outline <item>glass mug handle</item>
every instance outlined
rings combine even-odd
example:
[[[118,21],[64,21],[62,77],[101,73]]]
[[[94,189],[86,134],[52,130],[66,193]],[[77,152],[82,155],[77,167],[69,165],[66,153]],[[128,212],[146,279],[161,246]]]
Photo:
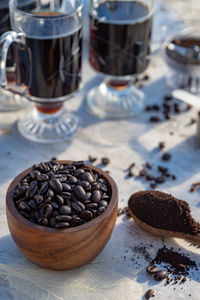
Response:
[[[21,38],[24,36],[23,33],[19,32],[12,31],[8,31],[1,36],[0,41],[0,84],[1,88],[8,90],[14,93],[16,93],[20,95],[24,95],[24,89],[23,92],[18,89],[13,88],[9,85],[8,87],[6,72],[6,62],[7,58],[8,50],[11,44],[15,42],[21,42]]]

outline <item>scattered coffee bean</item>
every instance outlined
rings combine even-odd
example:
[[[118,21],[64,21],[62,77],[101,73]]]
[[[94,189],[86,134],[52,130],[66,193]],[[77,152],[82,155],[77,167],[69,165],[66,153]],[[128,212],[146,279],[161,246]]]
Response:
[[[140,169],[139,176],[141,176],[143,177],[147,175],[147,170],[146,169],[142,169],[141,171]]]
[[[146,168],[151,169],[152,169],[152,165],[148,162],[146,162],[145,165]]]
[[[165,148],[165,143],[166,142],[162,141],[161,142],[160,141],[158,145],[161,150]]]
[[[167,152],[165,152],[162,156],[162,160],[165,161],[169,161],[171,158],[171,154]]]
[[[147,174],[146,176],[146,180],[150,181],[154,180],[154,175],[152,174]]]
[[[195,190],[194,186],[193,188],[192,186],[189,191],[192,192],[196,191]]]
[[[92,163],[93,163],[98,160],[97,159],[97,158],[90,155],[88,157],[88,161]]]
[[[165,183],[166,179],[167,178],[163,175],[155,178],[155,182],[158,184],[161,184]]]
[[[153,289],[149,289],[145,294],[144,296],[146,300],[147,298],[147,300],[154,296],[154,290]]]
[[[164,97],[164,101],[169,102],[167,101],[172,101],[173,99],[174,98],[170,95],[165,95]]]
[[[176,176],[174,175],[170,176],[172,177],[172,180],[176,180]]]
[[[110,159],[106,157],[104,157],[101,159],[101,163],[104,165],[108,165],[110,163]]]
[[[160,171],[162,173],[166,173],[168,170],[168,168],[162,166],[158,166],[158,171]]]
[[[158,270],[158,268],[154,265],[149,265],[149,267],[148,265],[146,269],[147,273],[152,274],[156,273]]]
[[[135,175],[132,169],[130,169],[128,173],[128,177],[134,177]]]
[[[156,281],[160,281],[166,278],[167,276],[167,275],[166,271],[162,270],[160,270],[156,272],[155,271],[154,278]]]
[[[151,116],[149,120],[151,122],[160,122],[161,120],[161,118],[157,116]]]

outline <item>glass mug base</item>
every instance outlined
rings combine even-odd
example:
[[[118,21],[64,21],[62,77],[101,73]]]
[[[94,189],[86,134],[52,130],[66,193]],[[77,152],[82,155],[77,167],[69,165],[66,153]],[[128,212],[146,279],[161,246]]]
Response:
[[[105,119],[103,118],[117,119],[128,118],[136,115],[140,113],[144,108],[146,100],[146,97],[144,93],[136,88],[132,83],[128,83],[123,85],[118,85],[117,89],[110,83],[102,82],[99,87],[93,88],[88,94],[87,101],[87,105],[90,112],[100,118]]]
[[[57,113],[49,114],[44,113],[40,112],[37,108],[35,108],[27,112],[25,117],[24,117],[18,121],[18,129],[21,134],[26,138],[32,141],[40,143],[49,144],[71,140],[80,129],[80,121],[78,117],[73,115],[69,113],[63,108],[59,111]]]
[[[0,89],[0,112],[9,112],[21,110],[31,105],[31,103],[23,97],[19,95],[11,93],[11,92]]]

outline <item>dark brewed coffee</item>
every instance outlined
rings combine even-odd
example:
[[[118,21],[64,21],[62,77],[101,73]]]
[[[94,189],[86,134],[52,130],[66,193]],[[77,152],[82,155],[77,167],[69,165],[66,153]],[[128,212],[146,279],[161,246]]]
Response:
[[[89,59],[93,68],[100,72],[111,75],[121,76],[138,74],[142,72],[147,68],[149,60],[147,56],[150,52],[150,45],[152,22],[152,14],[150,14],[148,7],[140,2],[136,1],[105,1],[98,6],[95,10],[96,13],[91,12],[90,17],[90,50]]]
[[[80,72],[81,66],[81,57],[82,37],[81,28],[79,28],[75,31],[66,35],[66,36],[46,38],[38,38],[26,36],[25,41],[25,46],[20,44],[15,54],[17,69],[17,83],[21,85],[23,84],[27,87],[29,95],[34,99],[33,97],[42,98],[56,98],[65,96],[72,93],[78,89],[81,78]],[[48,17],[50,15],[54,17],[61,15],[58,13],[38,13],[36,14]]]

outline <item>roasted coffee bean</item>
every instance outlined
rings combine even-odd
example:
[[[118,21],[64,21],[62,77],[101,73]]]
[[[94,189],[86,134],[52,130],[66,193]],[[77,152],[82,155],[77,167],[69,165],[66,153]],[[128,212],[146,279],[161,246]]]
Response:
[[[88,161],[92,163],[94,163],[97,159],[97,158],[90,155],[88,157]]]
[[[80,181],[80,183],[79,181],[77,185],[81,186],[85,189],[87,190],[90,186],[91,187],[90,183],[87,181]]]
[[[88,192],[87,191],[85,198],[84,197],[84,202],[90,200],[92,195],[92,193]]]
[[[63,189],[63,191],[68,192],[72,191],[71,190],[71,186],[70,185],[66,183],[62,183]]]
[[[28,219],[30,218],[29,214],[27,212],[23,211],[19,211],[21,215]]]
[[[37,220],[37,223],[40,225],[47,226],[48,224],[48,220],[45,218],[41,218]]]
[[[59,215],[59,211],[56,209],[54,209],[52,213],[52,216],[56,217],[55,216]]]
[[[60,174],[55,173],[57,174],[53,173],[55,174],[51,177],[56,178],[60,180],[60,178],[64,177],[62,176],[64,175]]]
[[[176,180],[176,176],[174,175],[170,176],[172,177],[172,180]]]
[[[89,183],[93,183],[94,181],[94,179],[91,173],[87,172],[84,172],[81,176],[82,181],[88,181]]]
[[[51,204],[54,209],[58,209],[59,207],[59,206],[56,202],[52,202]]]
[[[16,191],[17,195],[21,196],[25,195],[26,191],[28,187],[26,186],[19,186]]]
[[[73,210],[79,213],[82,213],[80,212],[84,211],[85,207],[82,203],[78,201],[79,202],[72,202],[72,206],[71,204]]]
[[[50,171],[50,169],[48,165],[49,164],[44,163],[40,163],[39,165],[39,169],[41,172],[45,172],[45,173],[49,171]]]
[[[109,197],[105,192],[102,196],[102,200],[108,200],[109,198]]]
[[[66,215],[60,215],[56,216],[56,221],[59,222],[70,222],[72,220],[72,216]]]
[[[19,205],[19,209],[27,212],[30,212],[31,210],[30,206],[25,202],[20,202]]]
[[[73,165],[77,168],[79,168],[84,167],[84,163],[86,162],[82,161],[76,161],[72,163],[74,164]]]
[[[71,195],[73,195],[69,192],[62,192],[61,195],[63,197],[70,198],[71,200]]]
[[[58,205],[60,206],[64,204],[64,200],[62,196],[58,195],[57,194],[55,200]]]
[[[86,205],[86,209],[91,210],[89,209],[94,209],[98,207],[98,204],[96,203],[91,203]]]
[[[63,188],[63,187],[60,181],[56,178],[52,178],[50,181],[50,186],[58,193],[62,192]]]
[[[100,190],[101,186],[101,184],[97,182],[96,182],[92,184],[92,190]]]
[[[100,206],[97,211],[98,214],[100,214],[104,212],[105,211],[105,207],[104,206]]]
[[[72,215],[72,221],[71,222],[72,226],[76,226],[80,224],[81,223],[81,219],[76,215]]]
[[[167,152],[162,155],[162,160],[165,161],[169,161],[171,158],[171,154]]]
[[[60,214],[69,215],[71,214],[71,208],[70,207],[66,205],[63,205],[59,207],[59,212]]]
[[[26,202],[27,199],[25,198],[27,197],[23,197],[15,201],[16,204],[20,204],[19,203],[24,201]]]
[[[93,219],[93,215],[91,211],[87,210],[86,210],[80,214],[80,216],[81,218],[86,220],[89,221]]]
[[[99,202],[101,199],[101,192],[98,190],[94,190],[92,193],[91,201],[94,202]]]
[[[82,186],[78,185],[74,188],[74,194],[76,198],[77,196],[77,199],[81,200],[85,198],[86,194],[86,193]]]
[[[41,182],[43,182],[49,180],[49,179],[48,175],[44,174],[40,174],[37,176],[37,180]]]
[[[45,204],[42,208],[42,210],[41,211],[43,216],[48,219],[51,215],[53,211],[53,208],[51,204]]]
[[[74,172],[76,169],[77,168],[73,165],[65,165],[67,166],[63,167],[71,172]]]
[[[48,188],[48,182],[44,181],[46,182],[43,182],[41,186],[40,191],[41,194],[45,194],[47,192]]]
[[[156,281],[160,281],[166,278],[167,276],[167,275],[166,271],[162,270],[156,272],[155,271],[154,278]]]
[[[97,204],[100,206],[104,206],[106,208],[108,204],[107,201],[103,200],[102,200]]]
[[[154,290],[153,289],[149,289],[145,294],[144,296],[146,300],[147,298],[147,300],[154,296]]]
[[[146,168],[151,169],[152,169],[152,165],[148,162],[146,162],[145,165]]]
[[[45,201],[44,200],[45,205],[47,203],[51,203],[52,200],[51,197],[47,197]]]
[[[37,193],[38,189],[39,188],[35,185],[32,185],[32,183],[26,191],[26,196],[27,198],[31,198]]]
[[[65,176],[61,176],[63,177],[59,178],[59,180],[62,184],[65,183],[66,183],[67,179]]]
[[[30,175],[32,179],[36,179],[39,174],[40,176],[40,171],[36,170],[33,170],[29,172]]]
[[[161,150],[165,148],[165,143],[166,142],[162,141],[160,142],[159,142],[158,146]]]
[[[141,171],[140,169],[139,176],[143,176],[142,177],[147,175],[147,170],[146,169],[142,169]]]
[[[47,192],[47,197],[49,197],[53,198],[54,196],[55,195],[53,190],[49,188]]]
[[[56,218],[55,217],[51,217],[49,220],[49,223],[50,227],[55,227],[56,225]]]
[[[38,205],[42,203],[43,201],[44,200],[42,195],[38,194],[34,196],[34,199]]]
[[[68,228],[70,226],[69,223],[65,222],[60,222],[62,223],[57,223],[55,226],[55,228]]]
[[[84,174],[84,170],[80,168],[78,169],[74,172],[74,176],[77,177],[79,177],[83,172]]]
[[[146,176],[146,180],[150,181],[154,180],[154,175],[152,174],[147,174]]]
[[[149,267],[148,265],[146,269],[147,273],[148,273],[152,275],[153,274],[157,272],[158,270],[158,268],[154,265],[149,265]]]
[[[166,173],[168,170],[168,168],[162,166],[158,166],[158,171],[160,171],[162,173]]]
[[[34,218],[37,220],[41,218],[41,214],[39,210],[35,210],[34,213]]]
[[[163,175],[155,178],[155,182],[158,184],[161,184],[165,183],[166,179],[167,178]]]
[[[157,116],[151,116],[149,120],[151,122],[160,122],[161,120],[161,118]]]
[[[38,208],[36,203],[32,198],[28,203],[29,205],[32,209],[37,210]]]
[[[103,157],[101,160],[101,164],[106,165],[108,165],[110,163],[110,159],[106,157]]]
[[[105,179],[101,178],[99,178],[98,181],[99,182],[103,184],[107,184],[106,183]]]

